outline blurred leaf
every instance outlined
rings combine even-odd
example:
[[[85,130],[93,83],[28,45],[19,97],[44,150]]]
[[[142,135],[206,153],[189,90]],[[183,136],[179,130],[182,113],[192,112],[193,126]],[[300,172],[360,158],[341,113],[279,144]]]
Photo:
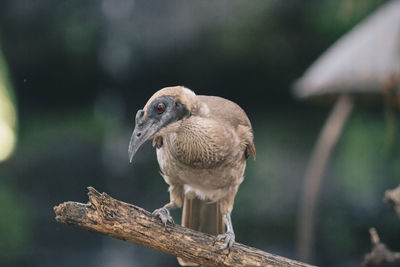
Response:
[[[12,93],[12,89],[11,84],[8,78],[8,73],[6,64],[0,49],[0,162],[5,160],[11,155],[14,150],[16,143],[16,137],[17,119],[14,96]]]

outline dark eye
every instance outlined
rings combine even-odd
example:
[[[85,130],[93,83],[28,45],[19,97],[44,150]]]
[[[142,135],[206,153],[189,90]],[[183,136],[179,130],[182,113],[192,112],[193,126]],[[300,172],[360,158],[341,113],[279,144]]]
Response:
[[[155,107],[156,112],[159,114],[163,113],[165,109],[165,105],[162,103],[158,103]]]

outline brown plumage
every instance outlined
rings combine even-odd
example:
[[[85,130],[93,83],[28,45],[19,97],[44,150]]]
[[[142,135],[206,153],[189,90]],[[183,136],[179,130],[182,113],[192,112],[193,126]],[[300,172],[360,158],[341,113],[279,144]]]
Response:
[[[157,157],[164,179],[169,185],[170,203],[154,212],[165,223],[173,221],[169,214],[169,210],[183,205],[182,225],[203,232],[218,235],[217,240],[224,240],[219,249],[229,248],[233,243],[235,238],[230,216],[233,206],[235,196],[242,181],[247,158],[256,154],[253,138],[253,134],[250,122],[245,113],[238,105],[224,98],[212,96],[197,96],[190,90],[181,86],[162,88],[149,99],[143,110],[138,111],[136,119],[136,126],[132,136],[129,150],[131,159],[139,147],[148,139],[153,139],[153,145],[157,147]],[[192,265],[187,263],[180,259],[181,265]],[[227,226],[227,231],[224,235],[224,222]]]

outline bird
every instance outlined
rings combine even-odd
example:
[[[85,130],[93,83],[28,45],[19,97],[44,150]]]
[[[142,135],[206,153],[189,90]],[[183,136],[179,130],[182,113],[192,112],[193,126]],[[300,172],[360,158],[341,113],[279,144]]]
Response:
[[[136,111],[135,126],[130,140],[128,152],[130,163],[140,147],[148,140],[152,140],[152,144],[156,149],[157,158],[163,178],[169,187],[170,202],[153,212],[165,225],[174,223],[170,210],[182,207],[182,225],[189,228],[216,236],[215,241],[223,242],[217,250],[230,249],[236,240],[231,218],[231,214],[238,189],[243,180],[247,160],[251,155],[255,160],[256,152],[253,131],[250,121],[243,109],[233,102],[224,98],[216,96],[196,95],[192,90],[182,86],[164,87],[152,95],[143,108]],[[179,263],[183,266],[193,266],[194,264],[178,258]]]

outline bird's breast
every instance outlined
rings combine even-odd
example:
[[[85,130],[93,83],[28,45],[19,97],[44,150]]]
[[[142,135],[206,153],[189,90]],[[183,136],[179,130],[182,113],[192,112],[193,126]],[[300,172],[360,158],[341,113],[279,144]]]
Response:
[[[242,153],[240,146],[240,140],[229,127],[225,127],[210,119],[198,118],[193,118],[182,123],[178,131],[165,136],[166,148],[176,160],[192,168],[196,168],[205,169],[214,168],[231,160],[238,154]]]
[[[206,199],[215,201],[223,197],[227,193],[227,188],[240,184],[243,179],[243,175],[247,161],[239,161],[235,164],[222,164],[213,168],[193,168],[179,161],[167,150],[165,146],[157,149],[157,157],[163,177],[168,184],[180,184],[184,186],[185,193],[193,193],[201,199]]]
[[[241,183],[246,163],[244,153],[244,149],[240,142],[239,138],[229,128],[219,127],[222,126],[212,122],[207,124],[208,127],[200,127],[186,124],[176,132],[163,136],[163,144],[161,148],[157,149],[157,156],[160,167],[163,174],[176,183],[180,183],[187,186],[192,191],[205,192],[203,193],[209,197],[217,194],[219,190]]]

